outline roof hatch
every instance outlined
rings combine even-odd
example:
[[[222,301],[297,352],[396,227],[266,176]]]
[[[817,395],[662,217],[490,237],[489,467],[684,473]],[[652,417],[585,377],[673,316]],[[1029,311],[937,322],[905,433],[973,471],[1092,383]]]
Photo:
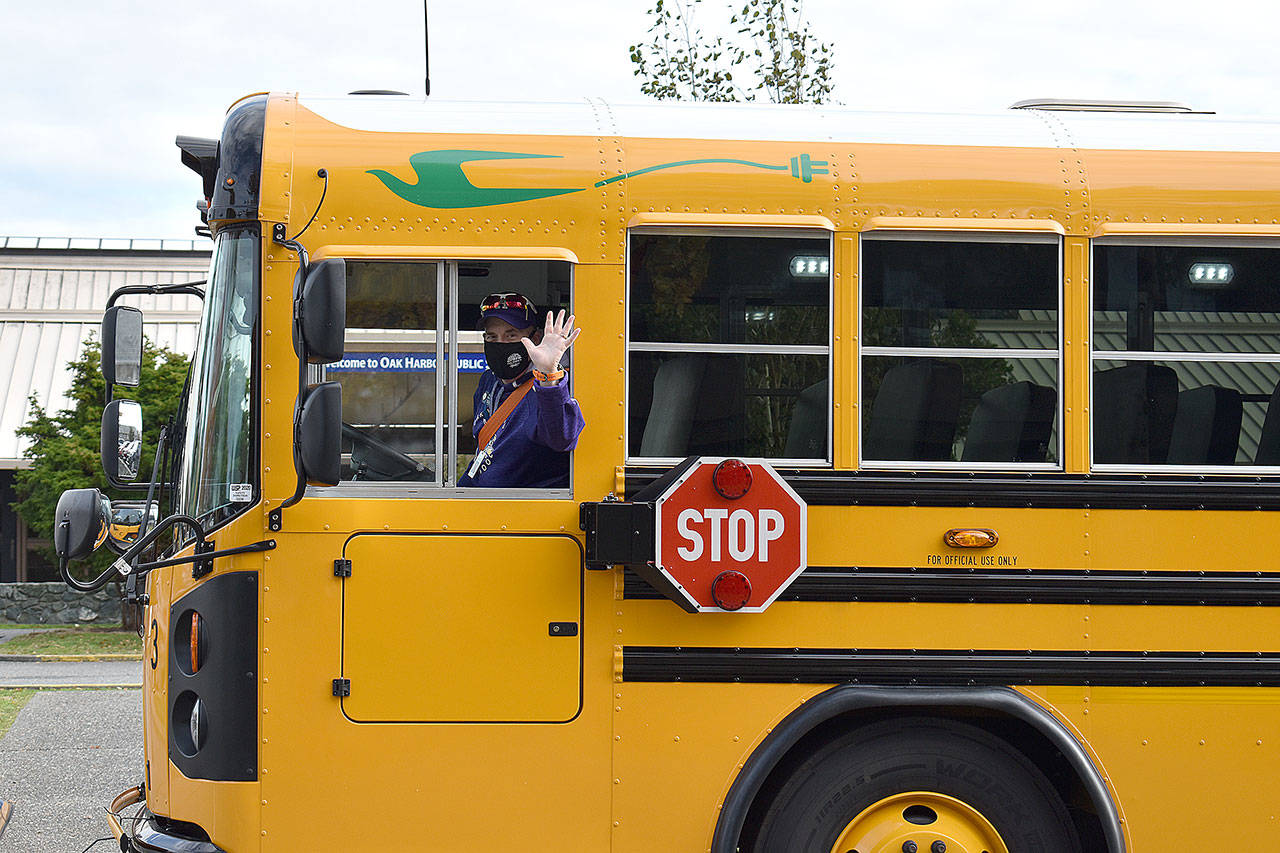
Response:
[[[1150,113],[1203,114],[1213,114],[1212,111],[1201,111],[1179,102],[1163,101],[1090,100],[1086,99],[1035,98],[1019,101],[1011,105],[1010,109],[1030,109],[1060,111]]]

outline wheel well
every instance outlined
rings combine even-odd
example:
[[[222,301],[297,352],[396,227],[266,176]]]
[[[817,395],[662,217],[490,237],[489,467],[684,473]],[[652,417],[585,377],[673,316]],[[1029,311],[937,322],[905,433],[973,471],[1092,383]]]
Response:
[[[840,713],[816,725],[797,740],[768,773],[751,803],[739,836],[739,850],[753,849],[763,816],[782,785],[795,769],[827,742],[861,726],[903,715],[966,723],[984,730],[1021,752],[1043,772],[1057,792],[1075,825],[1084,850],[1108,850],[1101,816],[1097,812],[1086,785],[1068,759],[1046,735],[1029,722],[990,708],[967,706],[924,706],[902,705],[861,708]]]

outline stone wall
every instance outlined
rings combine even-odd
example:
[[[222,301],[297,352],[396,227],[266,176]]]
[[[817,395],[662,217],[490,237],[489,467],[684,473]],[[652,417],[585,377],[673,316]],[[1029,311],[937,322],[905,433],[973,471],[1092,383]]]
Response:
[[[117,584],[110,584],[94,593],[78,593],[61,582],[44,583],[0,583],[0,621],[23,624],[86,624],[119,625],[121,621],[121,607],[120,592]]]

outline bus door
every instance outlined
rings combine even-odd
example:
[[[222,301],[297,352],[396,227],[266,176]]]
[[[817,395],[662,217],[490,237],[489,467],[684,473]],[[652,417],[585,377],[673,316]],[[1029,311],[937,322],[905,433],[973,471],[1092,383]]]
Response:
[[[343,416],[341,483],[313,491],[313,501],[332,500],[326,526],[346,531],[334,571],[341,577],[341,670],[335,684],[334,736],[350,747],[384,757],[352,770],[348,784],[386,786],[388,769],[402,767],[411,783],[387,792],[415,820],[444,825],[495,801],[520,804],[510,824],[474,821],[476,845],[499,843],[514,826],[568,826],[587,834],[588,814],[598,823],[608,800],[573,795],[581,780],[569,774],[547,774],[547,755],[582,755],[583,559],[580,543],[565,530],[576,530],[577,508],[567,481],[554,488],[467,488],[458,484],[475,455],[473,400],[485,366],[479,321],[481,300],[493,292],[519,292],[537,305],[540,321],[548,308],[569,307],[573,268],[567,260],[347,259],[345,358],[313,371],[312,379],[341,383]],[[476,759],[497,742],[504,743],[501,774]]]

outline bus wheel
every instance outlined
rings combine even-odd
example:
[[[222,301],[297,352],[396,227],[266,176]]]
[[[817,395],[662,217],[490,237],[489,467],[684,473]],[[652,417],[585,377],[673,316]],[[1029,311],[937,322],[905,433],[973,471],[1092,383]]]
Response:
[[[1064,806],[1048,779],[1024,755],[977,727],[927,718],[906,718],[872,724],[832,740],[795,767],[778,790],[761,819],[754,848],[761,853],[911,853],[1069,853],[1082,850],[1076,832]]]

